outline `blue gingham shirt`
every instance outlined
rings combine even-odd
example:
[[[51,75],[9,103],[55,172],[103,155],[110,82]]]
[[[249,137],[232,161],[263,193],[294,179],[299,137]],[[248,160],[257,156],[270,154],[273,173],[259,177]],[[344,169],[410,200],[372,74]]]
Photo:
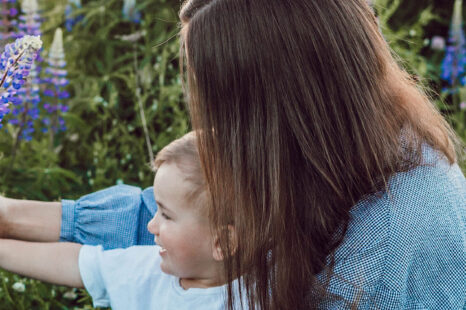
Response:
[[[396,174],[389,180],[389,192],[378,196],[371,196],[359,202],[351,211],[351,218],[345,239],[336,252],[335,275],[330,282],[329,291],[343,300],[328,300],[320,306],[324,309],[349,309],[348,301],[359,300],[358,309],[466,309],[466,179],[457,165],[449,165],[447,161],[427,146],[424,150],[424,164],[410,171]],[[63,200],[61,240],[94,245],[101,244],[107,249],[153,244],[153,237],[145,227],[157,209],[152,188],[142,189],[126,185],[118,185],[83,197],[76,201]]]

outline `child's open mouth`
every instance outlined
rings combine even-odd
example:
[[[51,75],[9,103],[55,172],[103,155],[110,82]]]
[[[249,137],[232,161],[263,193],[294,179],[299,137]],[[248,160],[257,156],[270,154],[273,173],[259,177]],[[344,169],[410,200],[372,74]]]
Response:
[[[159,240],[154,239],[155,244],[156,244],[160,247],[159,254],[162,255],[166,253],[167,251],[159,242]]]

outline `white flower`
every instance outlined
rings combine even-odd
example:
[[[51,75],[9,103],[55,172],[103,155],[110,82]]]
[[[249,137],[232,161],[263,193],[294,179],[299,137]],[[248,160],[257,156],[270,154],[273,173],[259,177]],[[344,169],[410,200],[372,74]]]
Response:
[[[434,50],[439,51],[443,51],[445,48],[446,43],[444,38],[440,36],[433,36],[431,40],[431,49]]]
[[[36,36],[26,35],[25,36],[15,42],[15,44],[20,46],[24,44],[24,45],[29,47],[36,51],[40,49],[42,46],[42,42],[40,38],[40,36]]]
[[[71,300],[73,300],[77,298],[77,294],[75,289],[73,289],[68,291],[63,294],[63,298]]]
[[[21,293],[26,291],[25,290],[26,288],[24,283],[20,282],[17,282],[12,285],[12,289],[16,291]]]

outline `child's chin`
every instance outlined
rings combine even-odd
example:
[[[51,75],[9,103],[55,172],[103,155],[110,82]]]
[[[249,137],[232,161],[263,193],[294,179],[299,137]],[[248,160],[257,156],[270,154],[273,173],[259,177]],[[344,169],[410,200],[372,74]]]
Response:
[[[167,274],[174,275],[175,275],[171,269],[167,266],[166,262],[162,261],[160,265],[161,271]]]

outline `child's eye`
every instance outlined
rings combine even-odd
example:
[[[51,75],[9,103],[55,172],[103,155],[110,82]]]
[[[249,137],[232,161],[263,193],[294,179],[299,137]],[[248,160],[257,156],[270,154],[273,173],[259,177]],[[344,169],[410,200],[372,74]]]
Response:
[[[172,219],[164,213],[162,212],[161,214],[163,218],[167,219],[168,220]]]

